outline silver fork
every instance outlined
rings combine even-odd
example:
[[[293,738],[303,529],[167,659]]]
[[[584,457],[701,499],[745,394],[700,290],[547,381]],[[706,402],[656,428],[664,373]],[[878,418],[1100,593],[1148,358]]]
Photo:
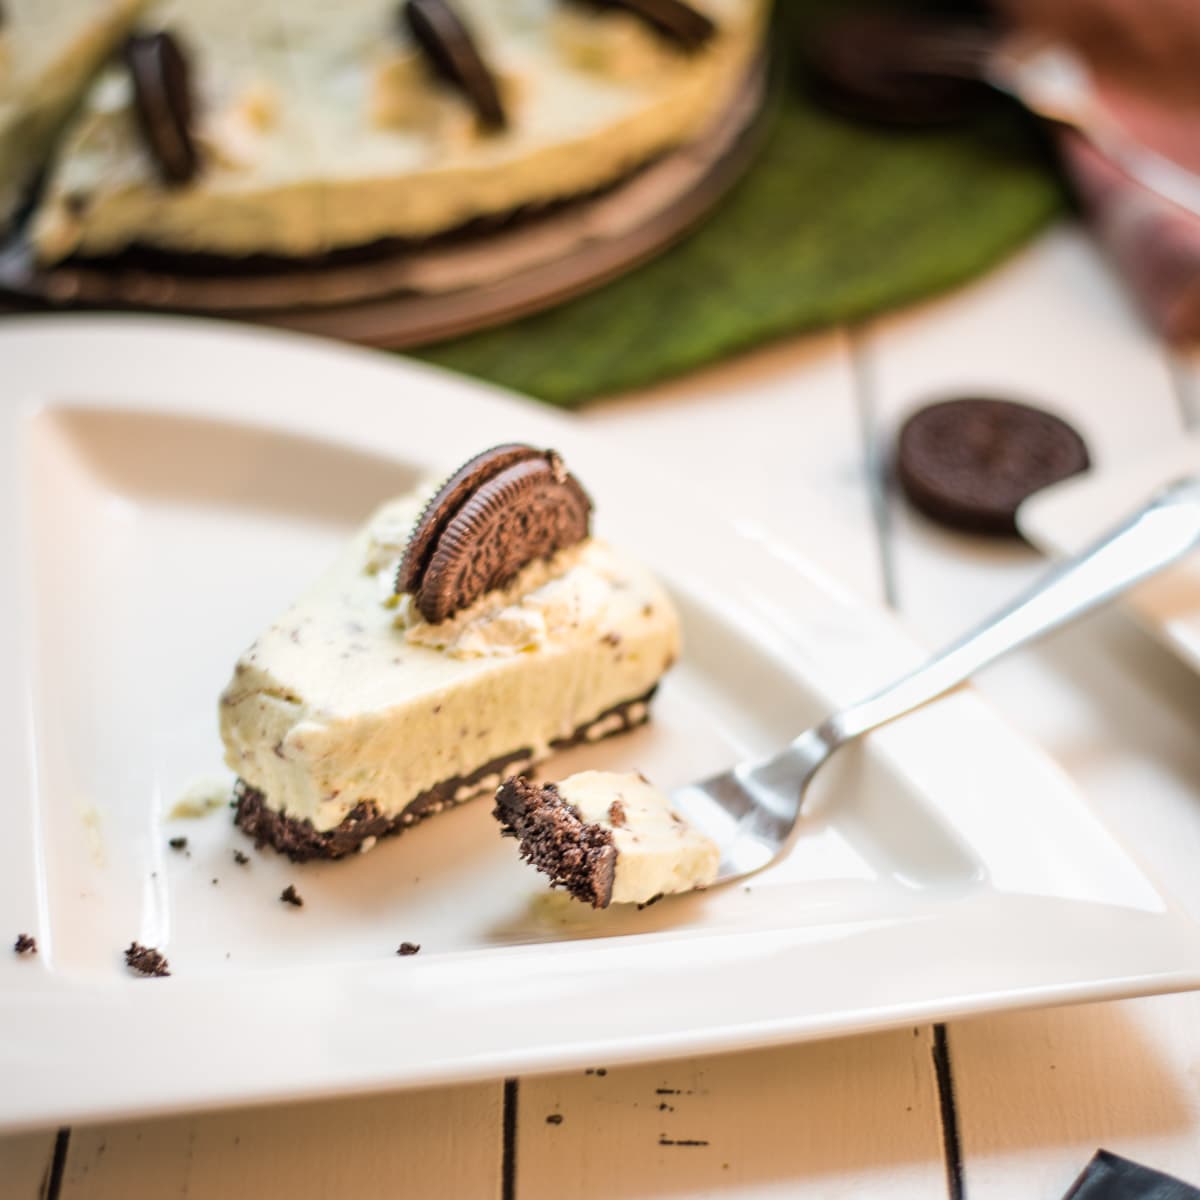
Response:
[[[670,799],[679,812],[717,842],[722,852],[717,884],[735,880],[764,867],[785,851],[796,829],[806,791],[818,769],[842,746],[947,692],[999,657],[1084,614],[1200,546],[1200,478],[1186,478],[1167,487],[1122,524],[1080,554],[1055,567],[1027,593],[922,665],[873,695],[833,715],[804,732],[780,752],[764,760],[739,764],[726,772],[672,791]]]

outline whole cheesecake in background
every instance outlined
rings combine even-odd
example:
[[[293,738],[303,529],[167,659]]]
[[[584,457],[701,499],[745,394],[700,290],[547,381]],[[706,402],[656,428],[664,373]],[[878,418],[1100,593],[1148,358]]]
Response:
[[[97,71],[128,32],[145,0],[4,0],[0,8],[0,232],[11,222],[33,180],[47,159],[54,139]]]
[[[626,0],[595,3],[571,0],[352,0],[333,6],[310,0],[267,6],[259,0],[163,0],[148,7],[138,28],[142,40],[169,33],[170,58],[124,55],[97,80],[59,147],[32,229],[36,253],[47,264],[71,255],[108,256],[133,245],[177,253],[307,258],[388,239],[426,239],[467,225],[595,192],[700,133],[733,101],[760,52],[768,0]],[[164,145],[182,139],[189,145],[195,168],[175,170],[163,158]],[[188,101],[162,104],[161,96],[185,94]]]
[[[590,500],[556,455],[520,445],[496,447],[471,460],[431,495],[429,488],[383,505],[350,543],[338,561],[241,656],[220,702],[220,725],[228,764],[238,775],[236,821],[247,834],[299,860],[340,857],[483,792],[494,792],[502,779],[563,747],[620,733],[645,721],[656,683],[679,654],[678,619],[665,591],[645,568],[590,534]]]

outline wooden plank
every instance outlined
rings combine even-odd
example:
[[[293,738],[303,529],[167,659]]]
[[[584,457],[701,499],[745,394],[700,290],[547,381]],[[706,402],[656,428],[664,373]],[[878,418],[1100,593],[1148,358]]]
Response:
[[[585,1199],[669,1194],[678,1200],[721,1193],[749,1200],[759,1197],[856,1197],[885,1191],[896,1198],[937,1196],[945,1191],[929,1030],[925,1028],[825,1044],[521,1081],[518,1106],[517,1193],[519,1200],[550,1200],[566,1193]],[[854,376],[844,335],[833,335],[776,346],[681,382],[589,409],[583,419],[687,473],[698,493],[736,513],[739,520],[769,524],[808,556],[861,592],[881,597],[883,584],[868,492]]]
[[[748,1200],[859,1197],[869,1195],[928,1197],[943,1194],[943,1169],[934,1113],[936,1104],[930,1060],[931,1033],[925,1028],[772,1050],[521,1081],[517,1151],[519,1200],[554,1200],[569,1193],[575,1200],[617,1200],[621,1197],[669,1195],[677,1200],[721,1194]]]
[[[40,1200],[50,1179],[56,1139],[55,1131],[0,1136],[0,1193],[8,1200]]]
[[[353,1197],[358,1200],[412,1196],[500,1197],[501,1085],[497,1083],[320,1103],[247,1110],[72,1130],[61,1193],[61,1200],[126,1200],[131,1196],[263,1198]]]
[[[1200,997],[1192,995],[982,1019],[950,1027],[949,1044],[968,1194],[975,1200],[1016,1196],[1058,1198],[1100,1144],[1200,1182]],[[869,382],[877,446],[887,446],[911,406],[945,390],[1023,396],[1062,412],[1085,434],[1098,464],[1120,462],[1177,437],[1182,421],[1175,373],[1082,233],[1062,228],[996,275],[952,299],[871,327],[861,339],[863,373]],[[985,672],[977,683],[1010,719],[1059,759],[1130,848],[1192,911],[1200,915],[1200,883],[1194,867],[1200,848],[1200,807],[1195,800],[1200,761],[1193,714],[1200,709],[1200,680],[1117,614],[1106,612]],[[999,546],[944,531],[913,514],[894,495],[888,512],[898,598],[904,616],[934,646],[996,609],[1044,568],[1039,556],[1020,546]]]
[[[1019,1196],[1037,1200],[1059,1200],[1096,1150],[1101,1147],[1200,1184],[1200,1036],[1200,1000],[1192,994],[996,1017],[953,1026],[951,1044],[967,1158],[968,1193],[972,1200]]]

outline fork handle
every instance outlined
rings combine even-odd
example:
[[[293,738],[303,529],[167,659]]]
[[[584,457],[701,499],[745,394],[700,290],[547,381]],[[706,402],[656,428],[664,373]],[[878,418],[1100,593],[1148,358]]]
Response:
[[[821,736],[833,747],[888,722],[946,692],[1003,655],[1088,612],[1200,545],[1200,479],[1189,478],[1170,485],[1120,526],[1076,556],[1055,567],[1013,603],[945,649],[922,666],[877,693],[827,719],[820,728]]]

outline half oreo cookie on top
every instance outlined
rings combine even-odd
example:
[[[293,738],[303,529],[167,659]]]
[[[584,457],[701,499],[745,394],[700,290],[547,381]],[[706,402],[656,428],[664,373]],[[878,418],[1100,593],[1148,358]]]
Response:
[[[448,479],[424,510],[410,538],[397,574],[396,591],[413,593],[419,612],[433,624],[443,621],[489,591],[509,583],[523,567],[588,537],[592,502],[555,452],[507,443],[474,457]]]

